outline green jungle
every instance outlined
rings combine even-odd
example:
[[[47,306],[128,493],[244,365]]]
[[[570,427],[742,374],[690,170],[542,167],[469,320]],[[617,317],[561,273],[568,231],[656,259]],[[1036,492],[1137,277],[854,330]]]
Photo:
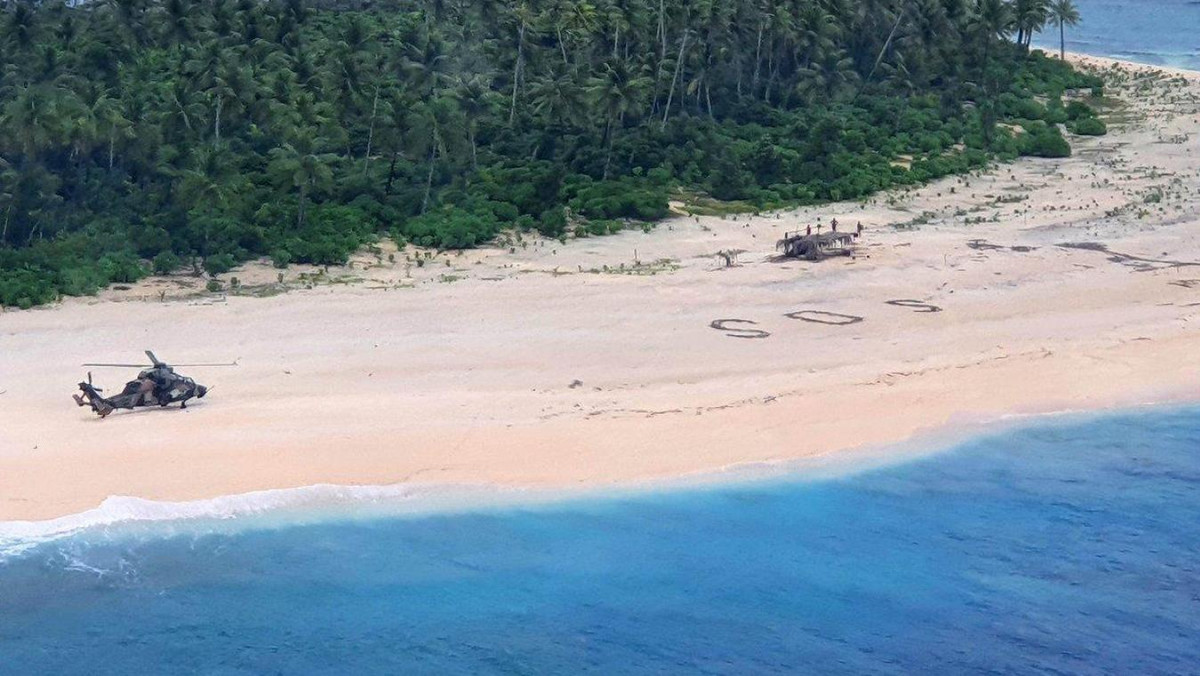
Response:
[[[665,218],[669,199],[682,195],[743,204],[752,209],[860,198],[882,189],[919,183],[1021,156],[1062,157],[1072,152],[1059,127],[1077,134],[1104,134],[1105,126],[1085,101],[1102,93],[1102,81],[1029,47],[1032,34],[1050,28],[1055,36],[1080,19],[1070,0],[431,0],[321,2],[300,0],[99,0],[77,3],[7,0],[0,15],[0,305],[26,308],[159,273],[222,274],[244,260],[267,256],[280,268],[292,263],[337,264],[379,236],[439,250],[485,245],[505,229],[535,230],[555,239],[599,235]]]

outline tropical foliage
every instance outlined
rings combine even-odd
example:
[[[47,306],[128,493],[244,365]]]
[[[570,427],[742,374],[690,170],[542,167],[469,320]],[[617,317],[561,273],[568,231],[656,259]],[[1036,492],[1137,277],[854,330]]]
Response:
[[[476,247],[510,226],[558,237],[609,232],[627,219],[653,221],[667,214],[667,195],[677,187],[764,205],[843,199],[982,166],[991,157],[1070,152],[1056,125],[1069,121],[1061,97],[1066,88],[1099,88],[1101,83],[1024,47],[1050,16],[1046,2],[1015,0],[425,0],[317,3],[294,0],[99,0],[5,3],[0,22],[0,304],[28,306],[179,268],[218,273],[252,256],[267,255],[280,267],[297,261],[331,265],[380,233],[427,247]],[[1090,114],[1070,117],[1078,133],[1095,133]],[[1014,135],[1005,121],[1028,128]]]

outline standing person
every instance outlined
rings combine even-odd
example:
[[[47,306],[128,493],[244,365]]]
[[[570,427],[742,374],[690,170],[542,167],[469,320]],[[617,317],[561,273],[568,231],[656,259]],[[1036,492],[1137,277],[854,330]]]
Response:
[[[807,236],[811,236],[812,234],[812,226],[810,223],[807,227],[807,233],[806,231]]]
[[[833,218],[831,222],[831,226],[832,232],[837,232],[837,227],[838,223],[836,218]]]

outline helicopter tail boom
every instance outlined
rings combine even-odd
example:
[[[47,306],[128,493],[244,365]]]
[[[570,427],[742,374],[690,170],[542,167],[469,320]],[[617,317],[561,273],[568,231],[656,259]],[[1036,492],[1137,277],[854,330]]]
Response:
[[[102,418],[113,412],[115,408],[109,400],[105,398],[99,393],[99,389],[94,387],[91,383],[89,373],[89,382],[79,382],[79,388],[82,394],[72,395],[78,406],[89,406]]]

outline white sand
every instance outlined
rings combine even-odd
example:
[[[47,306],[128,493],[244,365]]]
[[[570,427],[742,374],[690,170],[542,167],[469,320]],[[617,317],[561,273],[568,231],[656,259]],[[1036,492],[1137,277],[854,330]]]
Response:
[[[388,264],[387,252],[360,255],[354,267],[329,273],[363,280],[304,289],[298,268],[285,273],[292,291],[266,298],[206,295],[185,275],[31,311],[4,311],[0,321],[0,519],[45,519],[93,507],[112,494],[174,501],[309,484],[447,483],[564,486],[675,476],[750,462],[785,460],[899,440],[958,421],[986,420],[1009,414],[1200,398],[1200,78],[1188,73],[1184,84],[1144,76],[1116,91],[1130,103],[1106,138],[1072,139],[1076,154],[1068,160],[1025,160],[974,176],[873,199],[760,216],[676,218],[651,231],[562,243],[526,237],[522,245],[435,257],[423,267]],[[145,347],[171,362],[241,360],[237,369],[179,369],[215,390],[192,408],[120,412],[103,420],[69,400],[87,361],[138,361]],[[867,227],[858,258],[810,262],[770,262],[779,235],[817,219]],[[714,319],[749,319],[770,337],[740,340],[709,326]],[[860,323],[837,327],[784,316],[805,309],[862,316]],[[278,272],[262,264],[233,272],[246,286],[271,285]],[[118,391],[131,370],[94,369],[96,383]],[[714,252],[741,248],[738,267],[720,270]],[[926,313],[885,301],[915,299],[943,309]],[[1114,253],[1058,246],[1070,242],[1101,242]],[[914,230],[892,228],[930,212]],[[974,239],[1002,248],[971,247]]]

